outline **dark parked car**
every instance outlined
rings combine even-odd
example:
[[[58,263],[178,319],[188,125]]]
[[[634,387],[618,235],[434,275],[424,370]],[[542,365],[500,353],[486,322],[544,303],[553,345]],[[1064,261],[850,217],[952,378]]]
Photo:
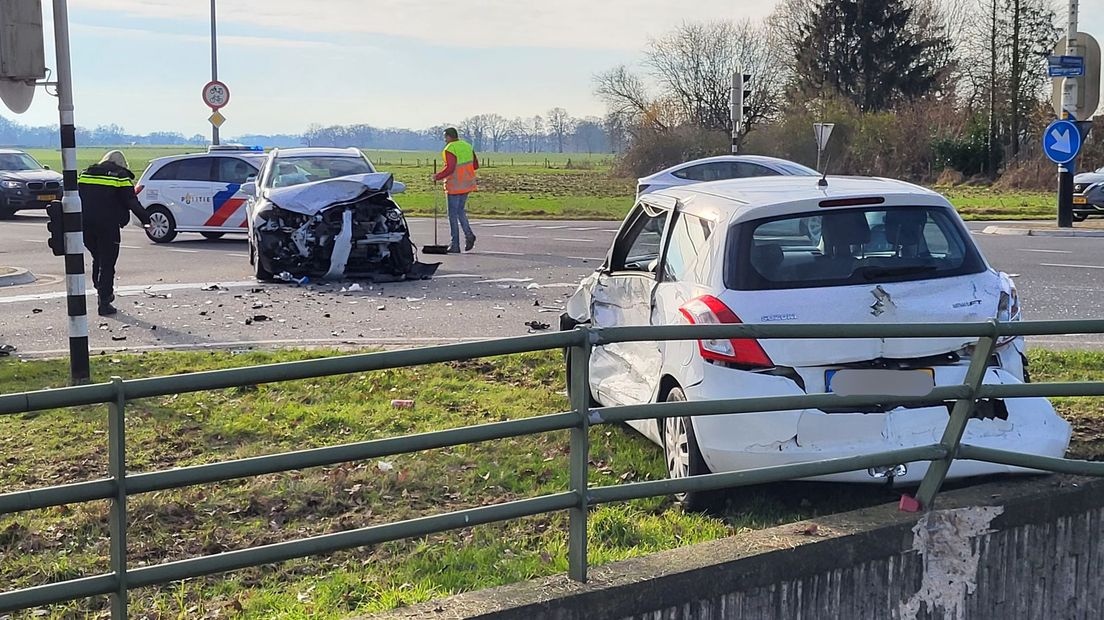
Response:
[[[49,202],[62,199],[62,175],[45,167],[25,152],[14,149],[0,149],[0,219],[11,218],[17,211],[32,209],[45,209]]]

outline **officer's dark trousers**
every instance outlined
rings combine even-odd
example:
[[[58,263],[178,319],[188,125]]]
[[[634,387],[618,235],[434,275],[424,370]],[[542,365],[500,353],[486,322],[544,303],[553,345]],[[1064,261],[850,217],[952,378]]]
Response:
[[[92,258],[92,282],[98,294],[100,303],[109,303],[113,298],[113,285],[121,238],[119,227],[105,227],[93,226],[84,230],[83,236],[85,245]]]

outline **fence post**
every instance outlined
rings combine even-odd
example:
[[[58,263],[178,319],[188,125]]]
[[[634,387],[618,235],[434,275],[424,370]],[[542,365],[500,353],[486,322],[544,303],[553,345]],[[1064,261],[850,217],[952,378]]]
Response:
[[[977,392],[983,381],[999,330],[999,323],[991,319],[992,334],[980,338],[975,346],[964,382],[970,389],[969,397],[956,400],[939,444],[949,451],[945,458],[931,462],[915,497],[923,510],[929,510],[944,481],[958,449],[966,426],[975,409]]]
[[[125,449],[126,445],[125,424],[125,406],[126,400],[123,380],[116,376],[110,379],[115,391],[115,400],[109,404],[108,428],[109,450],[109,469],[116,486],[115,496],[112,500],[109,519],[110,537],[110,567],[117,580],[117,590],[110,595],[111,620],[126,620],[128,616],[127,569],[127,505]]]
[[[572,408],[578,417],[577,425],[570,430],[569,476],[570,490],[578,495],[578,504],[569,511],[568,572],[571,579],[585,583],[587,576],[587,525],[588,499],[587,495],[589,454],[589,410],[590,406],[589,363],[591,344],[589,328],[579,327],[583,341],[570,349],[569,382]]]

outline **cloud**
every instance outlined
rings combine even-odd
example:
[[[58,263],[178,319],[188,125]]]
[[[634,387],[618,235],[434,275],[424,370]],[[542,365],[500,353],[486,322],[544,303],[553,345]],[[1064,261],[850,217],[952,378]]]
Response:
[[[388,35],[415,39],[427,44],[476,48],[535,47],[568,49],[637,50],[648,39],[683,21],[753,18],[766,16],[778,0],[694,0],[690,2],[672,2],[668,0],[560,0],[540,3],[523,0],[373,0],[223,0],[218,7],[218,21],[254,28],[259,27],[313,34]],[[135,18],[209,20],[209,8],[207,2],[172,0],[72,0],[73,8],[118,12]]]
[[[292,39],[273,37],[226,35],[219,34],[219,46],[240,47],[322,50],[327,52],[357,50],[362,51],[381,52],[379,48],[368,46],[350,46],[327,41]],[[169,33],[143,29],[73,23],[69,26],[72,32],[96,36],[114,37],[125,36],[128,40],[141,39],[155,40],[160,42],[173,41],[209,45],[210,41],[208,36],[177,33]]]

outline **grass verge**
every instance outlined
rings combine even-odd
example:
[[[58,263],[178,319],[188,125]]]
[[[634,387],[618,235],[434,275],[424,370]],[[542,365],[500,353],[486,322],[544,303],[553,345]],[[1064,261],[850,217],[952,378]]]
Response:
[[[146,471],[521,417],[566,409],[559,358],[553,352],[142,400],[128,408],[129,460],[131,471]],[[402,456],[379,462],[355,463],[132,497],[130,504],[130,559],[134,565],[152,564],[562,490],[567,486],[567,432],[561,432]],[[552,514],[269,566],[133,592],[133,606],[156,617],[341,618],[566,570],[566,514]],[[590,521],[591,562],[597,564],[796,520],[894,500],[897,494],[884,488],[796,483],[733,492],[725,508],[713,515],[686,514],[663,497],[595,508]],[[0,517],[0,583],[16,588],[107,571],[107,504],[100,502]],[[0,488],[3,492],[101,477],[107,466],[104,407],[0,417]],[[233,354],[223,352],[163,353],[99,358],[97,378],[149,376],[333,355],[325,351]],[[662,478],[665,470],[657,447],[621,427],[592,428],[591,484]],[[1104,379],[1104,354],[1089,352],[1037,352],[1031,358],[1035,380]],[[1072,455],[1095,458],[1104,453],[1100,400],[1060,399],[1057,404],[1077,428]],[[0,394],[65,384],[66,366],[62,360],[20,362],[11,360],[0,363]],[[25,617],[70,618],[103,612],[105,600],[90,600],[25,613]],[[392,398],[414,398],[414,410],[391,408]]]

